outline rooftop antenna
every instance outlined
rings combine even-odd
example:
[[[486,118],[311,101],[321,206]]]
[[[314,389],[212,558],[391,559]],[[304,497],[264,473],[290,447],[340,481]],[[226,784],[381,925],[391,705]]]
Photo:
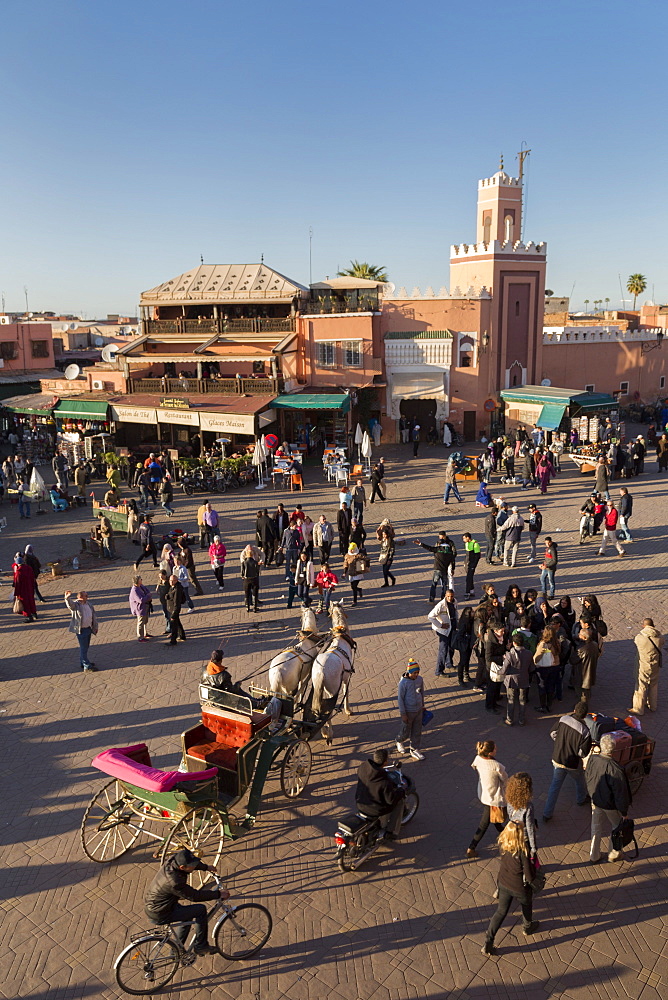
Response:
[[[521,144],[521,148],[518,154],[519,170],[519,177],[520,185],[522,185],[524,176],[524,164],[531,152],[524,139]],[[527,184],[525,188],[522,200],[522,206],[519,237],[520,241],[523,239],[524,229],[526,223],[526,219],[528,207],[528,177]]]
[[[204,262],[204,259],[202,254],[200,254],[200,261],[203,265]]]
[[[503,153],[500,154],[499,171],[503,171],[504,170],[504,166]]]
[[[27,286],[24,286],[24,292],[26,304],[26,314],[30,313],[29,312],[28,295],[28,290]]]
[[[313,228],[309,227],[309,285],[313,284],[312,283],[312,250]]]
[[[5,294],[3,291],[2,296],[2,313],[4,314],[6,310],[5,309]]]
[[[261,259],[261,264],[264,264],[264,255],[262,252],[261,256],[260,261]]]

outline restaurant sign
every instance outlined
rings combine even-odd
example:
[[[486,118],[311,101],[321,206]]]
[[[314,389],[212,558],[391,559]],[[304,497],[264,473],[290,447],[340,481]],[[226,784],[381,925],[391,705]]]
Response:
[[[157,418],[159,423],[164,424],[185,424],[197,427],[199,424],[199,415],[197,411],[176,408],[172,410],[167,408],[163,409],[161,408],[157,410]]]
[[[161,400],[160,406],[164,408],[175,409],[183,409],[188,410],[191,406],[190,401],[186,398],[176,396],[178,397],[166,397]]]
[[[154,408],[139,407],[110,404],[112,420],[119,422],[125,422],[149,424],[156,424],[156,412]]]
[[[200,412],[199,416],[201,429],[209,431],[219,431],[253,435],[255,431],[255,419],[253,414],[216,413],[212,412]]]

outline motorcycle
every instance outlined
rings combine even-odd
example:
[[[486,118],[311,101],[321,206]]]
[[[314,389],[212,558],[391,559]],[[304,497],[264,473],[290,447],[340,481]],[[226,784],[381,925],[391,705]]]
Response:
[[[341,872],[354,871],[369,857],[376,851],[385,838],[381,823],[382,817],[368,817],[359,812],[349,814],[339,821],[334,838],[337,847],[336,860]],[[404,810],[401,822],[402,828],[414,818],[419,806],[419,799],[414,783],[410,777],[403,774],[401,762],[384,768],[389,776],[404,792]]]
[[[197,491],[207,493],[212,493],[217,492],[215,480],[212,475],[204,476],[198,472],[192,473],[181,476],[181,485],[183,490],[186,495],[191,496]]]

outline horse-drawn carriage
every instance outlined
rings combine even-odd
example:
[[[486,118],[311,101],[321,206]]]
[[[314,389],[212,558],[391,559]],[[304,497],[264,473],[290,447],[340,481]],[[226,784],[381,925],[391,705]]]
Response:
[[[153,767],[147,744],[110,749],[98,754],[91,764],[112,778],[91,799],[81,823],[81,841],[86,856],[98,863],[112,862],[131,848],[142,834],[158,842],[154,855],[163,863],[174,851],[186,846],[209,865],[217,865],[225,838],[235,839],[253,826],[258,813],[265,783],[271,773],[278,774],[283,795],[292,799],[303,793],[311,773],[312,753],[309,741],[322,730],[330,733],[330,720],[342,689],[346,711],[348,682],[352,668],[352,640],[342,638],[343,624],[327,638],[314,639],[311,617],[304,611],[302,625],[308,624],[298,643],[274,658],[279,667],[269,671],[270,688],[250,686],[249,696],[200,685],[201,721],[181,734],[181,756],[177,770],[163,771]],[[295,690],[279,682],[296,668],[300,679],[308,662],[307,684],[295,683]],[[247,797],[243,818],[231,811]],[[332,680],[332,667],[339,662],[338,682]],[[304,698],[312,666],[314,683]],[[345,614],[339,610],[334,620],[345,621]]]

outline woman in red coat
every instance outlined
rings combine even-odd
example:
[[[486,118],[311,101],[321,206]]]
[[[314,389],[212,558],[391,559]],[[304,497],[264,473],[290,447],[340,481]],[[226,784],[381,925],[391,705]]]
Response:
[[[36,609],[34,593],[35,589],[35,579],[33,571],[31,567],[25,564],[22,554],[17,554],[13,565],[14,587],[14,597],[20,599],[23,605],[23,610],[22,614],[27,618],[29,622],[36,620]]]

